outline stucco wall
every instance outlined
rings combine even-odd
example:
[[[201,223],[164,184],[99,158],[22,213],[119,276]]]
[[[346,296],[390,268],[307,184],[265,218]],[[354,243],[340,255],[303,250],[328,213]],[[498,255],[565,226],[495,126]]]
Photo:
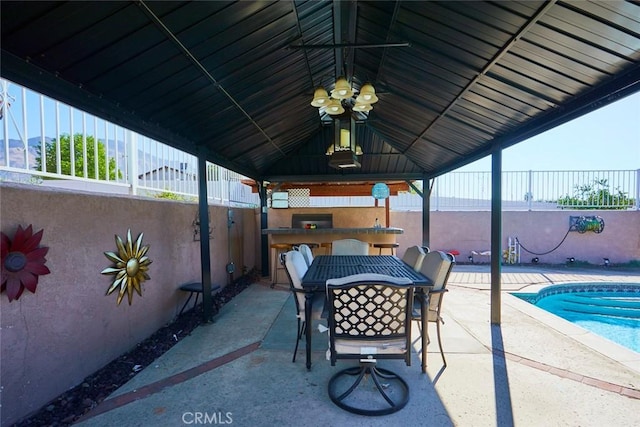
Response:
[[[612,263],[626,263],[633,260],[640,260],[640,211],[579,211],[557,210],[559,211],[503,212],[502,219],[503,250],[507,248],[508,237],[517,238],[526,249],[538,253],[548,252],[560,244],[559,248],[546,255],[534,255],[521,249],[521,261],[528,264],[534,256],[539,257],[539,262],[552,264],[565,263],[568,257],[598,265],[603,263],[603,258],[608,257]],[[465,262],[472,251],[489,251],[491,242],[490,227],[490,212],[460,212],[440,211],[430,213],[430,240],[429,245],[431,249],[450,250],[454,249],[460,252],[459,261]],[[391,212],[391,225],[405,229],[403,234],[398,237],[398,253],[401,257],[407,247],[415,244],[422,245],[422,221],[420,212]],[[590,231],[583,233],[571,232],[567,235],[571,216],[601,216],[606,224],[603,232],[599,234]],[[487,262],[489,258],[475,256],[475,262]]]
[[[278,209],[269,209],[268,214],[268,228],[291,227],[291,218],[293,214],[333,214],[333,228],[360,228],[373,227],[376,217],[384,227],[385,221],[385,207],[361,207],[355,208],[351,207],[329,208],[324,207],[322,208],[300,208]],[[397,227],[397,225],[391,224],[388,226]]]
[[[7,425],[39,408],[62,392],[78,384],[87,376],[130,349],[175,317],[186,299],[186,294],[177,290],[181,283],[200,280],[200,242],[194,241],[192,223],[196,215],[197,204],[83,193],[3,183],[0,187],[0,229],[12,239],[19,224],[25,227],[32,223],[34,231],[45,230],[40,245],[50,247],[46,258],[51,274],[40,277],[36,293],[24,292],[20,299],[9,303],[5,293],[0,294],[2,425]],[[236,267],[236,278],[242,273],[242,267],[254,268],[259,253],[255,251],[256,210],[233,209],[233,226],[227,227],[227,208],[210,206],[209,210],[213,228],[211,244],[212,282],[226,285],[231,279],[225,269],[231,255]],[[100,274],[103,269],[112,265],[102,252],[116,251],[115,234],[125,239],[129,228],[134,239],[144,232],[143,244],[150,245],[148,255],[152,261],[149,272],[151,279],[143,283],[143,297],[134,293],[133,304],[129,307],[126,295],[120,306],[116,305],[116,293],[105,295],[113,277]]]

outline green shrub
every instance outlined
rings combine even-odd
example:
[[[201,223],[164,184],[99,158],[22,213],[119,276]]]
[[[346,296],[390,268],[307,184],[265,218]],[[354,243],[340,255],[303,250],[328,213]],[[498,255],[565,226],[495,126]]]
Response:
[[[594,179],[593,184],[579,185],[574,186],[574,196],[567,195],[557,200],[557,205],[569,208],[584,209],[617,209],[622,210],[635,205],[635,200],[629,197],[627,193],[623,192],[618,189],[613,193],[609,191],[608,179]]]

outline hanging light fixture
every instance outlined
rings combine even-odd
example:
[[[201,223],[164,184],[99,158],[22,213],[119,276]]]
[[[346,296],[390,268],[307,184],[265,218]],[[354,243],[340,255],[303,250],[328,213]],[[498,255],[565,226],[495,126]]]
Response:
[[[374,108],[369,104],[358,104],[358,103],[353,107],[353,111],[364,112],[368,112],[372,110]]]
[[[325,111],[330,115],[338,115],[342,114],[346,111],[345,110],[340,101],[335,99],[330,99],[325,108]]]
[[[327,148],[326,155],[331,156],[329,162],[329,166],[336,169],[357,168],[361,167],[358,156],[362,155],[362,150],[360,146],[356,144],[355,131],[355,122],[353,118],[339,118],[334,121],[334,139],[331,145]]]
[[[330,101],[330,99],[327,92],[324,88],[320,87],[319,87],[315,90],[314,95],[314,97],[311,103],[311,105],[318,108],[326,106]]]
[[[334,140],[327,149],[326,155],[331,156],[329,166],[340,169],[351,168],[357,168],[361,166],[358,156],[363,154],[362,147],[356,144],[355,125],[353,112],[359,113],[355,115],[358,120],[363,120],[367,118],[369,113],[373,108],[372,104],[378,101],[373,85],[368,82],[362,85],[356,98],[353,88],[344,76],[339,76],[335,83],[334,89],[330,91],[330,95],[324,87],[320,86],[315,89],[311,105],[320,109],[320,114],[326,114],[325,118],[335,127]]]
[[[378,101],[378,98],[375,93],[375,89],[371,83],[366,83],[361,87],[360,93],[356,99],[356,103],[369,105],[374,103]]]
[[[361,88],[358,95],[354,100],[354,90],[344,76],[341,76],[336,80],[334,88],[329,96],[328,92],[321,86],[314,91],[314,96],[311,105],[318,108],[332,116],[343,114],[348,109],[357,112],[366,113],[373,109],[372,105],[378,101],[378,97],[376,96],[375,89],[371,83],[367,82]]]
[[[339,99],[339,100],[351,98],[354,94],[353,90],[348,82],[345,77],[340,76],[336,81],[334,90],[331,91],[331,97],[335,99]]]

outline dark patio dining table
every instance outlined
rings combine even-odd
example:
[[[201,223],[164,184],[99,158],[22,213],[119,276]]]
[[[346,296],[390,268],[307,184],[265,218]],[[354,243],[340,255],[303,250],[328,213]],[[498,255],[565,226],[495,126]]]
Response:
[[[302,286],[306,293],[305,304],[306,340],[306,366],[310,371],[311,365],[311,338],[312,334],[311,319],[313,293],[326,292],[326,280],[343,277],[358,274],[382,274],[394,277],[406,277],[412,280],[414,287],[425,295],[429,295],[425,290],[432,286],[432,281],[395,256],[389,255],[365,255],[361,256],[339,255],[316,256],[302,279]],[[422,371],[426,373],[426,361],[427,335],[422,333]],[[427,298],[420,298],[422,306],[421,313],[426,313]],[[421,329],[426,332],[427,322],[426,315],[421,318]]]

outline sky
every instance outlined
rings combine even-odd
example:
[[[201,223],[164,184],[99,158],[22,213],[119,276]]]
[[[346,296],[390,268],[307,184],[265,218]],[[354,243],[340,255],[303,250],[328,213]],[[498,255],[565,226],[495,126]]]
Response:
[[[529,170],[546,171],[571,170],[640,170],[640,91],[607,106],[506,149],[502,153],[502,171],[525,171]],[[491,171],[491,155],[456,170],[456,172],[469,171]]]

